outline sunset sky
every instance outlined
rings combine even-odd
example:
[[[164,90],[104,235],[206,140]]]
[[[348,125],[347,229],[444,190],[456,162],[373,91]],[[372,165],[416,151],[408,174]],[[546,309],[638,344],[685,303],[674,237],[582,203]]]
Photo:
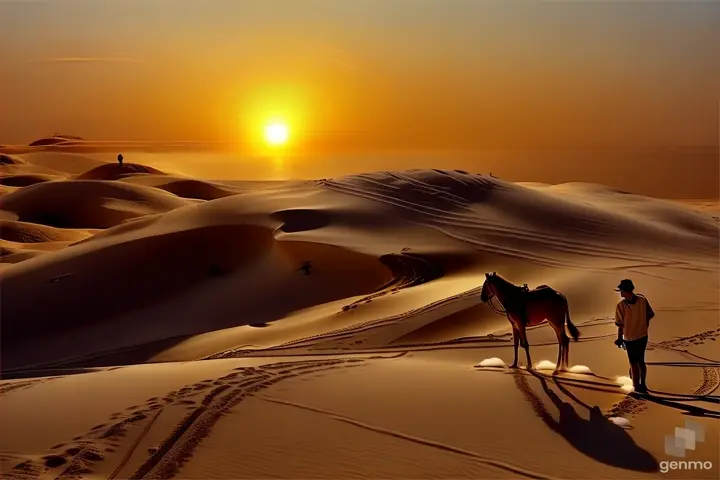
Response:
[[[363,0],[0,0],[0,143],[25,143],[56,131],[99,140],[136,140],[257,141],[264,123],[278,118],[289,124],[295,148],[322,151],[385,148],[409,149],[438,148],[475,149],[716,145],[718,141],[718,99],[720,95],[720,2],[650,1]]]

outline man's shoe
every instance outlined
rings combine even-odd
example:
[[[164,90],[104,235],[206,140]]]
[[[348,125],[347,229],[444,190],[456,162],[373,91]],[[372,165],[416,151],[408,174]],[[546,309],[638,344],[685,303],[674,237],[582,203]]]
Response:
[[[638,393],[643,393],[643,394],[648,392],[647,387],[644,385],[637,385],[635,386],[634,387],[634,391]]]

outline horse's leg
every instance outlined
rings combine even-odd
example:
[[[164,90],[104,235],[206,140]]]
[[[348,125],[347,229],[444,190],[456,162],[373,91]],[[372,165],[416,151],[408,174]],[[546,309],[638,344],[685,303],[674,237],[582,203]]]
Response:
[[[513,324],[512,332],[513,334],[514,360],[510,368],[517,368],[518,366],[518,347],[520,338],[519,337],[519,333]]]
[[[560,335],[560,340],[562,343],[563,356],[562,361],[562,370],[564,371],[569,368],[569,355],[570,339],[566,332],[566,323],[565,321],[566,317],[567,305],[564,301],[559,307],[556,315],[558,328]]]
[[[553,375],[557,375],[560,371],[564,370],[563,366],[564,356],[564,346],[562,336],[562,332],[557,330],[553,325],[557,337],[558,343],[558,356],[555,369],[553,372]]]
[[[520,334],[521,346],[525,349],[527,362],[527,369],[532,371],[533,367],[529,351],[529,343],[527,339],[526,328],[526,323],[524,320],[518,327],[519,332]]]

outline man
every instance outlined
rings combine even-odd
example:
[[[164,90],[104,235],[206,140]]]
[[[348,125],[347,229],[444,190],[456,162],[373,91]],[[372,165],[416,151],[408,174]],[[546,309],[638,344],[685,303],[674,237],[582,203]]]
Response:
[[[122,167],[123,163],[123,155],[119,153],[117,159],[120,167]]]
[[[635,391],[641,393],[647,393],[646,380],[647,369],[644,358],[648,340],[648,330],[649,322],[655,315],[647,299],[643,296],[634,293],[634,283],[629,279],[623,279],[615,290],[619,292],[623,299],[617,305],[615,315],[615,324],[618,328],[618,336],[614,343],[620,348],[624,344],[627,351]]]

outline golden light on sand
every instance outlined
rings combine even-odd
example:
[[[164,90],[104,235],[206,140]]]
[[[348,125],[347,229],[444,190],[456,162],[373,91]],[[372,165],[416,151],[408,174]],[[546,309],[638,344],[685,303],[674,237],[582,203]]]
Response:
[[[283,145],[288,142],[289,134],[289,130],[286,124],[282,123],[273,123],[265,126],[265,139],[268,144],[272,146],[279,146]]]
[[[535,418],[537,407],[571,394],[560,387],[566,380],[581,390],[596,389],[600,403],[633,392],[633,380],[627,376],[625,355],[609,342],[571,342],[567,360],[586,359],[591,363],[554,372],[559,344],[531,339],[527,356],[518,351],[518,370],[512,369],[513,350],[473,344],[479,363],[474,370],[471,357],[423,347],[510,326],[506,319],[490,320],[491,306],[469,312],[433,307],[453,303],[477,286],[491,264],[518,282],[556,284],[566,293],[578,323],[601,290],[607,290],[606,315],[614,315],[613,287],[630,273],[651,303],[667,306],[650,325],[650,339],[680,337],[670,351],[703,353],[720,334],[717,328],[717,199],[704,206],[622,193],[595,183],[541,186],[448,169],[379,170],[339,174],[313,187],[292,169],[312,156],[299,148],[311,129],[323,124],[289,110],[245,117],[243,139],[261,144],[257,156],[212,153],[138,152],[81,141],[41,155],[21,155],[0,147],[0,176],[30,179],[2,195],[0,247],[7,251],[0,266],[2,278],[2,335],[5,340],[0,374],[73,359],[78,369],[115,361],[118,350],[132,347],[148,355],[124,358],[122,374],[109,369],[95,371],[81,382],[60,378],[38,386],[0,377],[0,421],[9,432],[32,429],[33,436],[0,435],[0,470],[15,464],[32,473],[72,461],[47,445],[77,442],[95,450],[111,445],[123,459],[116,477],[172,477],[176,457],[171,451],[163,461],[136,459],[139,441],[118,443],[118,424],[108,412],[136,412],[124,422],[139,420],[172,396],[144,426],[142,445],[171,445],[186,458],[177,477],[205,478],[210,467],[221,478],[346,477],[349,470],[365,477],[415,478],[419,469],[396,458],[418,458],[428,449],[401,431],[392,456],[367,457],[367,432],[335,421],[323,425],[325,435],[311,438],[304,428],[287,429],[269,422],[281,407],[286,424],[304,426],[306,411],[269,396],[262,402],[241,401],[247,393],[282,381],[283,397],[321,404],[328,412],[363,412],[362,421],[393,436],[400,425],[414,425],[436,444],[469,445],[489,457],[485,465],[472,458],[432,456],[422,467],[430,476],[445,477],[450,468],[474,473],[475,478],[506,476],[588,477],[587,472],[657,472],[658,462],[652,452],[678,419],[674,408],[650,408],[642,413],[642,435],[635,440],[621,430],[634,427],[619,407],[607,426],[592,427],[598,407],[591,407],[590,421],[569,419],[578,434],[548,435],[548,425],[557,432],[556,417]],[[314,359],[269,358],[260,369],[241,358],[248,342],[269,356],[277,343],[304,344],[316,337],[336,349]],[[680,394],[687,388],[687,369],[669,365],[649,371],[650,384]],[[176,169],[197,168],[171,195],[160,182],[118,182],[127,173],[167,174]],[[622,244],[628,255],[675,259],[689,268],[654,263],[619,269],[615,246],[629,236],[643,240]],[[368,338],[367,324],[372,327],[372,348],[388,348],[402,339],[404,354],[349,358]],[[583,434],[615,447],[629,462],[576,444]],[[697,442],[697,459],[711,458],[718,427],[707,422],[706,442]],[[535,445],[513,460],[517,439],[505,431],[521,429]],[[148,343],[186,335],[194,335],[151,356]],[[288,141],[292,148],[272,148],[264,138],[265,127],[278,123],[292,129],[269,129],[271,139]],[[342,460],[329,465],[314,449],[296,448],[310,439],[319,451],[331,451]],[[567,408],[584,419],[584,400],[571,397]],[[580,257],[599,271],[576,277]],[[437,217],[447,217],[454,225],[448,234],[437,229]],[[547,255],[549,237],[555,247],[551,262],[536,263],[532,258]],[[689,407],[709,418],[717,409],[699,403]],[[118,249],[142,262],[143,275],[137,275],[137,263],[118,258]],[[120,151],[127,152],[124,168],[106,162]],[[595,324],[584,324],[581,339],[593,339]],[[109,267],[116,282],[111,289],[101,277]],[[147,300],[153,300],[153,328],[148,328]],[[251,423],[258,435],[233,436]],[[339,374],[361,364],[349,382]],[[92,458],[90,477],[105,472]],[[608,376],[593,376],[591,369],[609,367]],[[550,453],[570,459],[559,468]],[[447,428],[465,422],[479,426],[474,429]],[[461,401],[449,393],[461,391],[473,401]],[[490,195],[495,195],[480,208],[468,208]],[[414,255],[387,255],[407,247]],[[438,320],[427,328],[429,307]],[[549,379],[540,390],[532,376]],[[709,305],[705,311],[685,307],[691,304]],[[220,362],[196,361],[201,358],[226,358]],[[344,396],[326,395],[330,390],[343,390]],[[499,188],[512,190],[512,195],[495,194]],[[537,372],[528,369],[531,351]],[[42,256],[32,255],[41,239]],[[492,236],[478,225],[493,225]],[[317,163],[317,176],[329,163]],[[67,246],[93,237],[78,248]],[[37,291],[49,292],[38,303]],[[26,458],[23,451],[43,452]],[[442,387],[429,392],[428,383]]]

